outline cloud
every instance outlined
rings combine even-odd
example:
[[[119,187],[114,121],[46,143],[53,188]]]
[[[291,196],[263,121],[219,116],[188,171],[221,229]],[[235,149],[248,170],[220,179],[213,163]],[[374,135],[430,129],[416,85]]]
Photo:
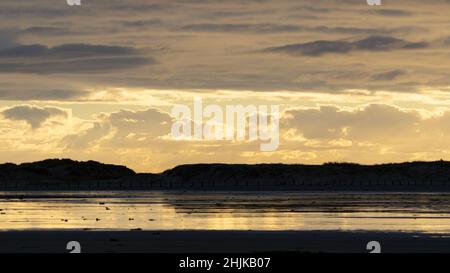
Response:
[[[101,121],[93,122],[89,128],[81,130],[80,132],[75,133],[71,133],[66,136],[61,140],[62,144],[66,149],[73,150],[84,149],[89,147],[93,148],[94,144],[102,140],[106,136],[111,133],[112,128],[108,123]]]
[[[39,35],[46,35],[50,36],[63,35],[72,35],[75,33],[69,28],[63,27],[43,26],[33,26],[20,30],[20,34],[22,35],[26,34]]]
[[[101,113],[91,127],[79,133],[67,136],[63,141],[66,147],[75,148],[81,148],[86,147],[107,137],[107,146],[121,147],[131,146],[136,147],[140,147],[146,143],[153,143],[157,138],[170,134],[170,129],[174,121],[170,115],[157,109],[148,109],[140,111],[122,110],[117,112],[107,113]]]
[[[127,88],[140,87],[152,89],[213,89],[271,91],[283,90],[292,91],[313,91],[330,93],[350,89],[364,89],[414,92],[429,83],[435,87],[446,85],[448,78],[438,61],[446,60],[447,48],[437,46],[420,52],[428,54],[421,59],[421,66],[410,56],[391,50],[383,63],[373,54],[361,54],[332,62],[309,58],[300,65],[295,58],[285,58],[282,62],[276,54],[253,54],[259,49],[275,46],[318,41],[329,41],[319,46],[325,47],[324,51],[341,56],[346,53],[370,51],[348,43],[375,35],[391,36],[414,42],[424,35],[431,44],[447,35],[438,27],[441,23],[439,18],[445,18],[446,10],[441,8],[435,12],[443,15],[433,16],[426,22],[422,22],[420,14],[428,13],[427,5],[416,2],[412,5],[388,5],[375,9],[350,1],[316,1],[312,4],[304,1],[284,0],[280,3],[272,1],[153,1],[131,0],[126,2],[119,0],[88,2],[84,9],[70,9],[63,3],[56,5],[50,0],[44,0],[39,6],[21,1],[14,3],[0,3],[0,14],[11,14],[3,20],[2,28],[11,28],[17,33],[19,42],[35,55],[31,57],[20,57],[21,46],[12,44],[6,47],[15,48],[9,60],[6,55],[0,58],[0,83],[13,74],[23,74],[12,81],[30,84],[28,89],[58,80],[49,90],[63,90],[81,87],[91,90],[98,88],[120,87]],[[88,57],[55,54],[60,44],[71,44],[77,42],[86,45],[118,45],[132,50],[106,57],[99,52]],[[390,70],[398,66],[409,72],[407,76],[375,83],[372,74]],[[311,75],[318,71],[332,71],[347,73],[365,73],[364,77],[352,78],[328,78],[327,74],[313,75],[314,79],[307,79],[304,75]],[[410,16],[393,17],[379,14],[378,10],[386,10],[386,14],[410,14]],[[344,44],[333,49],[335,41],[340,41]],[[64,21],[56,20],[55,16],[64,16]],[[294,53],[280,52],[289,56],[303,53]]]
[[[143,20],[125,21],[121,21],[120,24],[125,27],[128,28],[137,28],[156,27],[160,27],[164,25],[162,20],[158,19],[149,19],[147,20]]]
[[[217,24],[209,23],[207,24],[193,24],[182,26],[179,30],[188,31],[215,32],[255,32],[260,33],[283,32],[294,32],[306,30],[301,26],[297,25],[281,24],[272,24],[268,23],[264,24]]]
[[[412,16],[413,14],[410,12],[405,10],[395,9],[377,9],[375,10],[370,10],[369,13],[383,16],[392,17],[408,16]]]
[[[135,136],[141,135],[148,138],[152,138],[162,136],[168,134],[172,125],[173,118],[168,114],[156,109],[146,109],[148,110],[138,111],[122,110],[118,112],[115,112],[102,116],[103,119],[111,124],[111,126],[118,129],[116,136],[122,138],[129,136],[132,132]]]
[[[266,33],[303,32],[307,33],[312,32],[331,34],[341,33],[344,34],[367,34],[397,33],[410,32],[416,30],[420,30],[420,28],[414,27],[374,28],[353,27],[341,26],[332,27],[324,25],[322,26],[313,26],[293,24],[260,23],[245,24],[225,23],[220,24],[216,23],[203,23],[201,24],[192,24],[184,25],[176,29],[178,31],[201,32],[208,32],[245,33],[257,33],[262,34]],[[143,27],[144,26],[155,26],[158,22],[158,26],[162,26],[161,21],[157,22],[151,21],[147,23],[138,21],[134,24],[128,22],[127,26]]]
[[[43,88],[13,90],[9,89],[0,89],[0,100],[18,100],[22,101],[45,100],[68,100],[79,99],[89,94],[86,92],[81,90],[69,89],[41,89]]]
[[[86,120],[75,120],[73,126],[62,128],[60,134],[54,134],[51,125],[30,134],[25,134],[22,127],[9,122],[1,124],[8,127],[0,128],[0,144],[12,151],[19,146],[22,152],[29,151],[37,147],[77,158],[94,159],[125,164],[142,171],[160,171],[177,164],[199,162],[224,162],[259,163],[263,162],[310,163],[319,163],[329,161],[342,160],[371,163],[396,160],[417,160],[417,154],[426,151],[433,152],[440,155],[442,149],[450,146],[449,112],[431,117],[424,118],[419,114],[419,110],[409,110],[386,104],[369,104],[351,108],[346,108],[333,105],[316,108],[292,109],[283,113],[280,149],[271,154],[261,154],[254,142],[196,141],[174,141],[163,136],[168,134],[173,121],[170,115],[160,110],[150,109],[137,111],[127,110],[97,114],[94,121]]]
[[[382,81],[390,81],[394,80],[399,77],[407,74],[408,73],[404,70],[400,69],[394,69],[396,70],[391,70],[373,75],[372,78],[373,80]]]
[[[425,48],[429,45],[424,42],[409,42],[402,39],[386,36],[371,36],[364,39],[351,42],[345,41],[334,41],[320,40],[312,42],[286,45],[277,47],[272,47],[264,49],[263,52],[285,53],[290,55],[319,56],[326,54],[345,54],[357,51],[388,51],[404,49],[416,49]]]
[[[0,50],[0,72],[7,73],[19,72],[44,74],[49,73],[100,73],[115,70],[134,68],[155,63],[153,59],[147,56],[137,49],[130,47],[101,45],[81,44],[65,44],[53,47],[48,47],[37,43],[32,45],[22,45]]]
[[[374,140],[382,140],[387,143],[389,137],[394,136],[398,139],[399,135],[402,134],[413,136],[417,127],[416,125],[421,121],[421,117],[418,112],[403,110],[397,107],[384,104],[371,104],[362,108],[358,108],[351,110],[345,110],[335,106],[323,106],[318,108],[302,109],[295,109],[286,111],[282,123],[286,129],[294,129],[297,133],[301,134],[308,139],[344,139],[365,141]]]
[[[49,107],[51,106],[42,107],[31,105],[18,105],[5,109],[0,112],[3,117],[10,120],[17,121],[24,121],[30,125],[32,129],[36,129],[42,126],[43,123],[53,118],[68,118],[69,114],[68,110],[56,107]]]
[[[17,45],[17,34],[14,30],[10,30],[0,29],[0,50],[7,48],[12,47]]]

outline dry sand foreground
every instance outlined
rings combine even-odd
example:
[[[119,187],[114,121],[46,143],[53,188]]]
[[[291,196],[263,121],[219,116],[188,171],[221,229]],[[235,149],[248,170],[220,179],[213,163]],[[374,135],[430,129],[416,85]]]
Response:
[[[367,242],[375,240],[381,242],[382,252],[386,253],[395,252],[421,253],[450,252],[450,240],[449,236],[430,235],[410,233],[356,232],[323,231],[196,231],[5,231],[0,233],[0,253],[62,253],[69,252],[66,248],[67,242],[75,240],[80,242],[84,253],[97,252],[135,253],[139,252],[150,253],[228,253],[271,252],[306,252],[345,253],[367,253],[366,246]]]

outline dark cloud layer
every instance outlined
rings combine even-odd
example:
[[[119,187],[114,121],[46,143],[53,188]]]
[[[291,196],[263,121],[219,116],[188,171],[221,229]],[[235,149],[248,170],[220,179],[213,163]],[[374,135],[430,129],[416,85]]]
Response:
[[[232,23],[228,24],[206,23],[201,24],[190,24],[182,26],[176,30],[180,31],[199,32],[218,32],[241,33],[258,33],[262,34],[267,33],[275,33],[306,32],[304,33],[312,32],[330,34],[336,33],[347,34],[370,34],[395,33],[404,33],[421,30],[419,27],[394,27],[390,28],[362,27],[334,26],[336,27],[322,25],[312,26],[293,24],[279,24],[271,23],[249,24],[238,24]],[[153,26],[157,25],[162,27],[162,21],[137,21],[135,22],[127,22],[126,25],[136,27]]]
[[[152,64],[155,62],[151,57],[146,56],[137,49],[130,47],[82,44],[65,44],[53,47],[49,47],[38,44],[32,45],[22,45],[0,50],[0,72],[14,72],[46,74],[47,73],[90,73],[94,72],[98,73],[121,69],[127,69]]]
[[[13,85],[0,88],[0,98],[25,99],[27,91],[15,87],[20,86],[27,90],[50,88],[49,92],[29,92],[31,98],[73,99],[83,95],[69,90],[79,87],[94,91],[96,87],[164,89],[214,89],[268,91],[307,91],[332,93],[353,89],[360,89],[416,92],[425,86],[442,87],[450,82],[441,62],[446,60],[449,50],[447,10],[450,6],[443,0],[418,1],[412,0],[387,1],[381,7],[370,7],[360,0],[324,0],[308,1],[286,0],[273,1],[251,0],[206,1],[198,0],[132,0],[84,1],[82,7],[68,7],[64,1],[40,0],[38,5],[26,0],[11,1],[0,1],[0,15],[3,19],[0,34],[0,82],[7,82]],[[303,58],[302,64],[289,56],[309,56],[315,58]],[[264,52],[280,53],[288,57],[273,54],[258,54],[262,48]],[[377,59],[378,55],[367,52],[383,52],[383,60]],[[338,55],[338,61],[329,62],[330,55]],[[53,90],[62,90],[59,97]]]
[[[17,89],[19,90],[3,89],[5,90],[0,89],[0,100],[20,100],[24,101],[41,100],[75,100],[83,97],[87,95],[87,92],[81,90],[67,89],[44,89],[34,88],[32,89]]]
[[[0,30],[0,50],[7,48],[12,47],[17,45],[17,34],[15,31],[11,30]]]
[[[411,16],[412,14],[411,12],[403,10],[397,9],[381,9],[377,10],[371,10],[370,13],[373,13],[377,15],[392,17],[407,16]]]
[[[428,47],[428,44],[424,42],[409,42],[402,39],[386,36],[371,36],[364,39],[351,42],[345,41],[334,41],[320,40],[312,42],[293,44],[276,47],[271,47],[262,51],[266,52],[283,53],[291,55],[318,56],[326,54],[345,54],[357,51],[388,51],[406,49],[419,49]]]
[[[408,73],[404,70],[400,69],[394,69],[396,70],[392,70],[379,73],[372,76],[373,81],[374,80],[381,81],[388,81],[393,80],[403,75],[407,74]]]

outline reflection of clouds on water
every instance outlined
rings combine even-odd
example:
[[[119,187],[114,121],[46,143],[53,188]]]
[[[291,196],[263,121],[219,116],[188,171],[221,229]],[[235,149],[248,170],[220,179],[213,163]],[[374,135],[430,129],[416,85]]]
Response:
[[[4,230],[19,229],[95,229],[128,230],[139,228],[147,230],[302,230],[375,230],[431,232],[436,233],[450,233],[450,200],[446,194],[352,194],[282,193],[192,193],[158,192],[94,193],[54,193],[45,195],[32,193],[32,198],[15,198],[3,195],[0,201],[0,228]]]

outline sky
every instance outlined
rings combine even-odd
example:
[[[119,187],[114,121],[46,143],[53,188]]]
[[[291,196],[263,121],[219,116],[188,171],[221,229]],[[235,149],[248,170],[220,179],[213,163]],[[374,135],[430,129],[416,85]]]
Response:
[[[51,158],[68,158],[126,165],[139,172],[159,172],[177,165],[195,163],[293,163],[316,164],[327,162],[353,162],[367,164],[421,160],[450,159],[450,0],[384,0],[382,6],[368,6],[364,0],[204,0],[82,0],[82,7],[69,7],[64,0],[3,0],[0,6],[0,162],[28,162]],[[174,105],[192,105],[195,97],[202,97],[204,104],[229,105],[280,105],[280,144],[276,151],[260,152],[258,140],[237,140],[174,139],[169,134],[175,118],[170,111]]]

